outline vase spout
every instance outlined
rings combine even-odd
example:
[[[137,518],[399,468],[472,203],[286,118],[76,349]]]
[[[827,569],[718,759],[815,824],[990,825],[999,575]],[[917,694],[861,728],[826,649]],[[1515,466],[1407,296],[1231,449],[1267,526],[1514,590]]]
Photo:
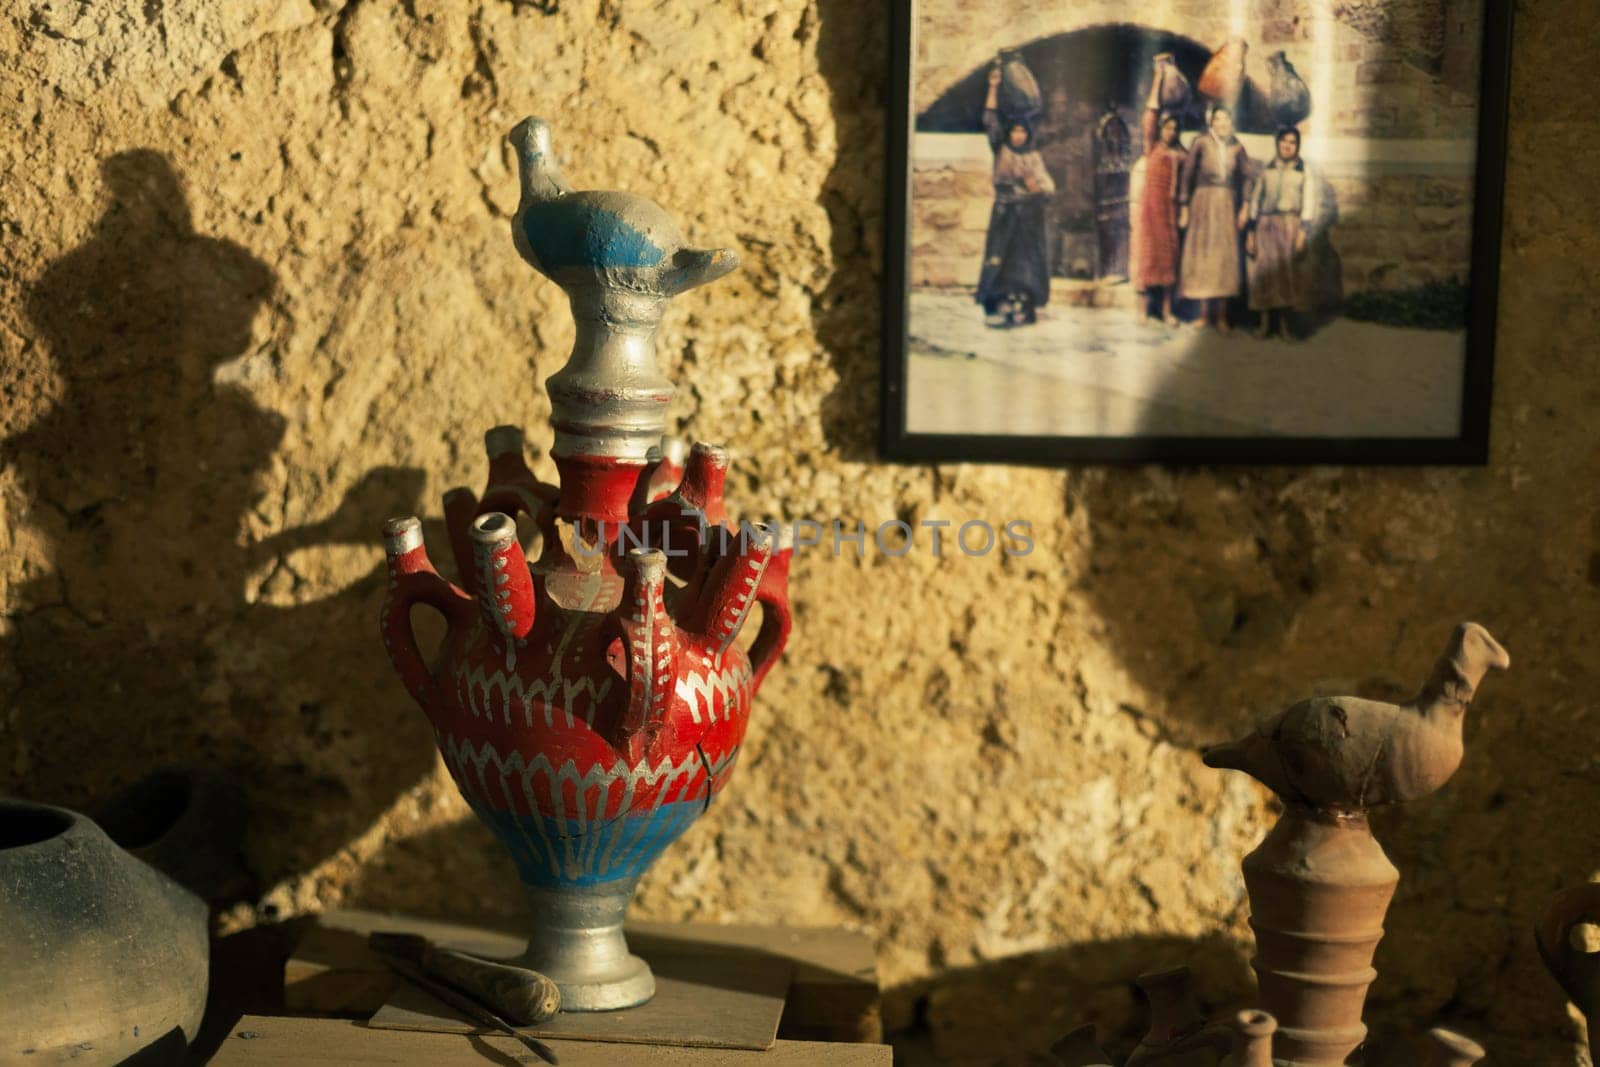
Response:
[[[1232,1021],[1234,1034],[1232,1055],[1228,1062],[1230,1067],[1273,1067],[1272,1047],[1273,1037],[1278,1028],[1277,1020],[1269,1013],[1255,1009],[1247,1009],[1237,1012]]]
[[[677,671],[678,634],[663,597],[666,583],[666,556],[660,549],[636,549],[628,553],[629,572],[621,605],[617,609],[626,658],[625,673],[628,683],[628,703],[620,727],[620,739],[631,761],[658,754]]]
[[[681,481],[674,495],[680,503],[699,512],[708,524],[721,524],[727,521],[724,496],[726,475],[730,464],[728,451],[723,446],[696,441],[691,448]]]
[[[536,616],[536,591],[524,554],[518,541],[515,521],[505,513],[491,512],[475,519],[471,526],[474,557],[474,585],[481,612],[488,626],[509,643],[525,639],[533,628]]]
[[[727,537],[727,549],[709,573],[701,600],[699,618],[701,631],[712,644],[718,655],[725,653],[733,644],[758,598],[758,588],[777,547],[777,533],[765,523],[741,524],[736,533],[720,528]]]
[[[674,295],[721,278],[739,266],[738,255],[728,248],[713,249],[682,249],[673,256],[671,265],[663,274],[662,284],[667,293]]]

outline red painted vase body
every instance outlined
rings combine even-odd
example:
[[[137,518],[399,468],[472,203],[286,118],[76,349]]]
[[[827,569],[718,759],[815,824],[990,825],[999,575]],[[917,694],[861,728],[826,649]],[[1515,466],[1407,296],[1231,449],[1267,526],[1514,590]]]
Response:
[[[735,767],[755,690],[787,640],[788,616],[785,588],[789,557],[759,528],[722,526],[720,491],[725,460],[718,449],[697,447],[689,459],[689,483],[650,506],[635,509],[625,527],[595,522],[605,541],[565,550],[548,518],[558,492],[535,482],[522,461],[519,446],[494,458],[496,477],[480,501],[459,490],[446,499],[446,519],[464,589],[441,578],[428,561],[416,520],[400,520],[387,528],[391,584],[382,619],[386,646],[407,687],[429,717],[446,764],[466,800],[510,850],[524,883],[539,886],[591,885],[636,877],[709,806]],[[438,608],[450,623],[437,661],[425,665],[410,632],[409,610],[418,601]],[[547,532],[542,559],[530,569],[517,538],[513,512],[528,512]],[[759,603],[763,620],[750,654],[736,641],[744,622]],[[633,493],[657,471],[646,465],[607,491]],[[625,495],[614,509],[629,514]]]

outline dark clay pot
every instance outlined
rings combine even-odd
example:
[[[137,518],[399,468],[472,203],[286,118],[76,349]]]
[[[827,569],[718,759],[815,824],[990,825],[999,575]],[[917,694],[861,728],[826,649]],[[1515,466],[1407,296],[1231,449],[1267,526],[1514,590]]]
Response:
[[[1309,89],[1283,51],[1278,51],[1268,58],[1270,78],[1267,94],[1267,102],[1272,122],[1278,127],[1294,127],[1309,116],[1312,106]]]
[[[176,1062],[199,1029],[208,991],[208,909],[199,899],[118,846],[88,818],[68,810],[0,798],[0,987],[0,1062],[39,1065],[71,1062],[76,1065]]]
[[[1169,52],[1156,57],[1158,61],[1158,100],[1162,110],[1176,114],[1186,108],[1190,101],[1193,90],[1187,78],[1177,67],[1173,56]]]
[[[999,111],[1004,118],[1011,121],[1035,120],[1043,112],[1043,96],[1035,77],[1019,51],[1003,50],[997,56],[996,63],[1001,71],[1002,77],[997,96]]]

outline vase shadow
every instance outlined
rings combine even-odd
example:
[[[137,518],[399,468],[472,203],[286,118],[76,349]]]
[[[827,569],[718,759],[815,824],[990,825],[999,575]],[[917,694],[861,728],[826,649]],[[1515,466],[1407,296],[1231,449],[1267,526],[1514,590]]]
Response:
[[[390,679],[374,626],[384,586],[376,530],[383,516],[415,506],[425,480],[414,468],[380,467],[368,472],[325,519],[285,528],[297,488],[272,469],[289,423],[257,401],[241,380],[275,374],[276,347],[292,324],[270,266],[241,245],[197,231],[182,177],[159,151],[119,152],[100,163],[104,208],[84,242],[48,265],[27,287],[24,304],[48,363],[23,370],[51,383],[36,393],[50,398],[0,443],[0,464],[10,469],[42,562],[9,591],[13,625],[0,636],[0,664],[12,664],[11,727],[15,755],[0,773],[0,789],[83,808],[159,766],[190,766],[222,774],[244,787],[249,813],[244,849],[258,887],[310,868],[368,828],[400,793],[427,772],[433,758],[426,728]],[[374,562],[356,580],[329,594],[316,555],[343,546],[367,547]]]

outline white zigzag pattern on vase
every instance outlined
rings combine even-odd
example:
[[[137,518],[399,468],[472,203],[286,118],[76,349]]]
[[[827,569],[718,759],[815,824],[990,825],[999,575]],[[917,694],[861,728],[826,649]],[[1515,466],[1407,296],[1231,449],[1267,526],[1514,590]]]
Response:
[[[458,662],[453,670],[461,702],[475,717],[489,716],[493,694],[500,694],[503,720],[509,725],[513,698],[521,710],[525,726],[533,726],[533,704],[537,700],[543,704],[544,726],[555,726],[553,708],[559,705],[567,728],[575,725],[574,710],[579,709],[585,723],[592,727],[595,711],[610,691],[612,679],[607,677],[597,686],[592,678],[566,680],[558,676],[527,681],[498,667],[492,668]]]
[[[687,706],[693,723],[714,723],[717,719],[718,696],[723,710],[723,718],[730,718],[728,710],[742,697],[748,707],[748,687],[753,675],[747,658],[740,656],[735,658],[731,670],[708,670],[704,675],[686,666],[676,681],[675,694]]]

